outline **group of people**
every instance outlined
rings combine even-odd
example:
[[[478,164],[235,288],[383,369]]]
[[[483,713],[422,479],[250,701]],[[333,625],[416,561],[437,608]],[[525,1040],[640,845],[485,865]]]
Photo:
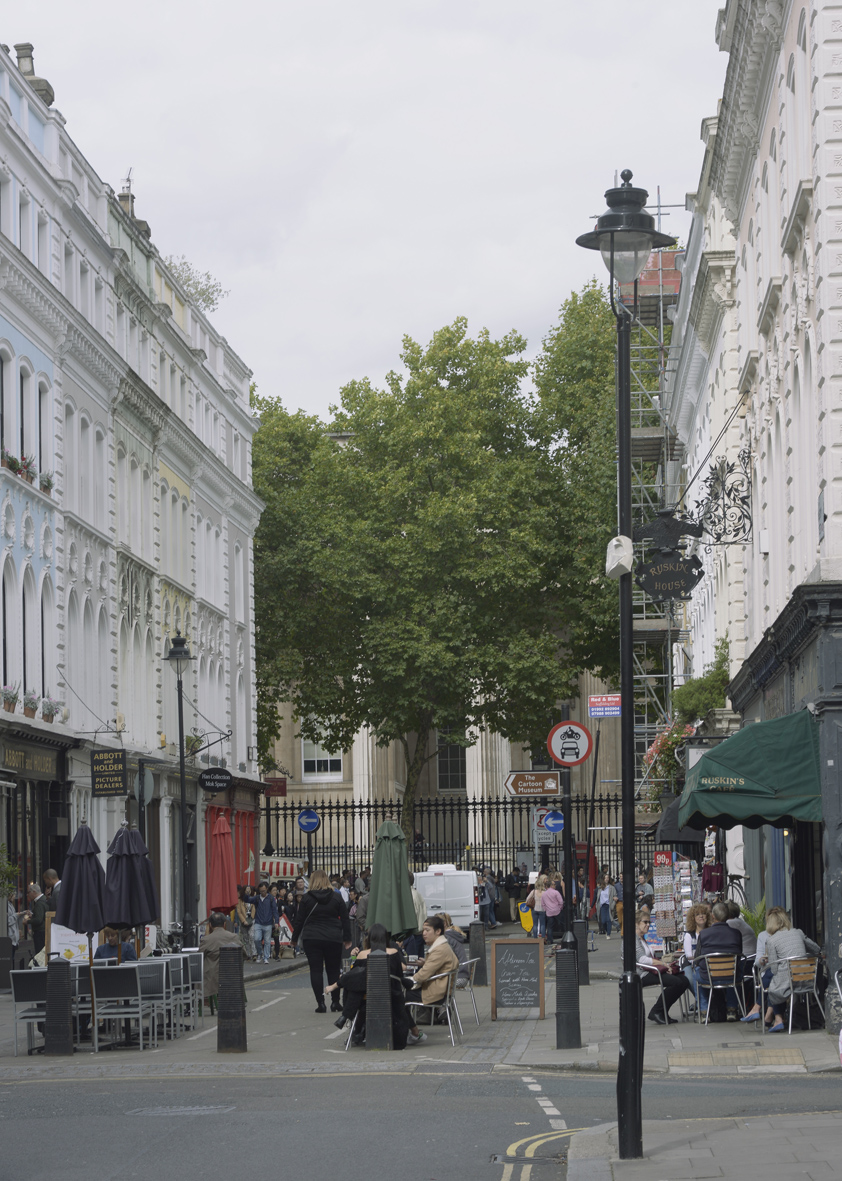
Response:
[[[713,904],[701,903],[692,906],[686,914],[682,961],[683,969],[674,970],[652,955],[644,937],[650,926],[649,911],[638,911],[636,917],[636,945],[638,969],[644,986],[662,983],[663,991],[648,1013],[649,1020],[662,1025],[673,1022],[668,1011],[684,992],[692,989],[701,1013],[706,1015],[713,994],[706,956],[716,955],[737,956],[737,985],[744,990],[752,986],[755,965],[763,969],[762,981],[769,1003],[764,1015],[758,1000],[744,1016],[739,1017],[740,1001],[736,987],[730,986],[725,990],[726,1020],[749,1022],[764,1019],[769,1032],[778,1033],[785,1031],[783,1019],[792,990],[787,960],[794,957],[820,956],[820,948],[792,924],[785,911],[778,906],[767,910],[765,930],[758,937],[742,916],[738,905],[732,901],[720,901]]]
[[[8,935],[15,950],[19,945],[21,938],[31,937],[34,945],[34,951],[37,956],[45,948],[46,932],[46,917],[48,913],[56,911],[61,885],[58,873],[53,869],[46,869],[42,875],[43,889],[37,881],[30,883],[27,888],[27,907],[19,911],[15,907],[16,896],[7,896],[7,925]]]

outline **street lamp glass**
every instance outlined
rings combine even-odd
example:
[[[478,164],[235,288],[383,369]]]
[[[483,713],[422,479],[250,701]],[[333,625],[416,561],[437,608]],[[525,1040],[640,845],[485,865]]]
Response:
[[[171,638],[170,650],[166,658],[177,678],[181,678],[188,668],[190,662],[194,659],[189,652],[186,640],[178,630],[175,636]]]
[[[612,267],[611,252],[613,238],[613,272],[615,280],[620,284],[630,284],[637,280],[644,269],[652,251],[652,235],[644,232],[622,231],[611,234],[600,235],[600,250],[606,267],[610,274]]]

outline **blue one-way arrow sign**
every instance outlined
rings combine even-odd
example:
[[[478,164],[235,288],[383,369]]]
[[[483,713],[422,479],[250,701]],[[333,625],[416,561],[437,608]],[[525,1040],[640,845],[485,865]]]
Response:
[[[315,809],[308,808],[301,811],[298,815],[297,822],[301,830],[306,833],[311,833],[316,831],[320,826],[321,821],[319,816]]]
[[[562,812],[558,811],[550,811],[545,814],[543,820],[543,827],[550,832],[559,832],[563,830],[564,826],[564,816]]]

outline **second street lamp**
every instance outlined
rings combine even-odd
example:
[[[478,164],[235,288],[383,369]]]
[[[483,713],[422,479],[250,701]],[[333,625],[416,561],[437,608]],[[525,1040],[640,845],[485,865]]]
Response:
[[[193,946],[195,942],[190,898],[192,879],[188,842],[185,755],[185,742],[183,712],[183,676],[194,659],[189,652],[186,638],[177,630],[175,636],[171,638],[170,650],[165,659],[170,665],[177,678],[177,692],[179,744],[180,802],[181,819],[182,907],[182,947]]]
[[[619,579],[621,723],[622,877],[625,903],[623,931],[623,972],[620,984],[620,1052],[617,1082],[619,1156],[625,1160],[643,1156],[641,1103],[644,1033],[641,981],[636,970],[636,925],[634,921],[635,861],[634,837],[635,765],[633,669],[633,598],[631,567]],[[623,185],[605,191],[608,208],[597,220],[596,229],[576,239],[578,245],[600,251],[609,271],[610,302],[617,324],[618,517],[620,537],[628,540],[627,550],[631,552],[632,520],[631,419],[631,312],[614,299],[614,283],[635,284],[635,304],[637,281],[653,249],[675,245],[674,238],[656,231],[654,219],[644,208],[649,192],[631,185],[632,173],[625,169],[621,174]]]

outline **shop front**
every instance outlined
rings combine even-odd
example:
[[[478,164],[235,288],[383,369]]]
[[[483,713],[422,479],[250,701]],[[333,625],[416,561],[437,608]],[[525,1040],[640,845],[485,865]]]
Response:
[[[238,884],[256,885],[258,878],[256,867],[257,854],[259,794],[263,786],[260,782],[235,776],[230,790],[207,796],[204,822],[205,834],[205,882],[209,875],[213,827],[220,814],[227,820],[231,830],[235,871]]]
[[[818,583],[799,586],[785,608],[744,663],[727,690],[734,710],[742,716],[743,730],[705,755],[688,775],[680,810],[680,823],[719,825],[726,829],[742,826],[744,863],[749,901],[784,907],[792,914],[794,924],[825,948],[830,977],[842,966],[842,613],[842,583]],[[842,1011],[835,989],[827,992],[829,1027],[839,1030]],[[768,723],[752,733],[753,724]]]
[[[39,881],[46,868],[56,868],[60,874],[71,837],[69,800],[70,788],[66,775],[66,752],[77,744],[75,740],[62,738],[55,732],[42,736],[38,731],[3,725],[0,729],[0,843],[6,844],[8,859],[19,867],[17,888],[23,900],[28,882]]]

